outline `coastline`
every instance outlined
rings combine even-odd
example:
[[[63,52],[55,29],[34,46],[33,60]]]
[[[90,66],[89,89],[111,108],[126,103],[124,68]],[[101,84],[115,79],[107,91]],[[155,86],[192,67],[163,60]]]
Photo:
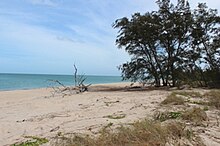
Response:
[[[130,86],[131,82],[127,81],[123,81],[121,82],[104,83],[98,83],[92,84],[90,85],[94,87],[98,86],[102,86],[115,87],[119,87]],[[35,88],[31,88],[15,89],[10,89],[0,90],[0,92],[7,92],[20,91],[35,90],[51,90],[52,87],[41,87],[37,88],[37,87]],[[74,85],[67,85],[67,87],[74,87]],[[135,84],[135,85],[139,85],[137,84],[139,83]],[[59,87],[61,86],[56,86]]]

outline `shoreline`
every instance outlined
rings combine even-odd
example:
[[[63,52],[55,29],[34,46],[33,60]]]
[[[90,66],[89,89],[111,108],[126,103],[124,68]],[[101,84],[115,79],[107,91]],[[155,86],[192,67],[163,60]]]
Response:
[[[28,88],[14,89],[9,89],[1,90],[0,88],[0,92],[15,91],[22,91],[31,90],[46,89],[51,89],[51,87],[38,87],[40,88],[37,87],[35,88]],[[118,82],[106,83],[99,83],[91,84],[91,86],[101,86],[99,85],[103,86],[102,85],[106,86],[110,85],[114,86],[115,84],[117,87],[117,83],[118,85],[122,84],[120,85],[127,84],[131,83],[130,84],[132,83],[129,81],[120,81],[122,82]],[[74,87],[74,85],[65,85],[68,87]],[[59,87],[61,86],[57,86],[55,87]]]

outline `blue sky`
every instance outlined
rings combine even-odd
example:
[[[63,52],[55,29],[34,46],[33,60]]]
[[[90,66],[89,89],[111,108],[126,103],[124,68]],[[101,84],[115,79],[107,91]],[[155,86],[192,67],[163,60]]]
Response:
[[[113,22],[117,19],[125,16],[128,17],[135,12],[139,12],[143,13],[149,11],[155,10],[157,7],[154,0],[1,0],[0,5],[0,73],[29,73],[52,74],[73,74],[73,64],[75,63],[78,67],[80,73],[84,73],[88,75],[120,75],[120,73],[117,69],[117,66],[130,59],[129,56],[122,50],[117,49],[115,42],[117,31],[112,28]],[[208,6],[220,10],[220,1],[214,0],[190,0],[193,8],[197,2],[207,2]]]

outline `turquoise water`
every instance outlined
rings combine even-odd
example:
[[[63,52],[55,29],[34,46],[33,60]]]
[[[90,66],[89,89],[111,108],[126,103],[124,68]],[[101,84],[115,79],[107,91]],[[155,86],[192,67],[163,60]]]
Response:
[[[0,73],[0,90],[8,90],[27,89],[42,88],[49,87],[54,85],[54,83],[48,80],[58,80],[65,85],[74,85],[74,79],[73,75],[49,75],[29,74],[10,74]],[[122,82],[122,81],[121,77],[117,76],[84,76],[86,77],[85,84],[92,84],[109,83],[113,83]]]

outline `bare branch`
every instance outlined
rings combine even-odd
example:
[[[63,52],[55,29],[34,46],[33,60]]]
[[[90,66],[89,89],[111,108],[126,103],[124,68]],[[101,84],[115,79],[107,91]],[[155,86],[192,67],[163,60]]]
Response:
[[[54,90],[51,93],[53,97],[56,95],[62,95],[62,97],[66,96],[70,96],[74,94],[82,93],[83,92],[88,91],[88,87],[92,85],[91,84],[87,85],[84,85],[84,83],[87,78],[86,79],[85,75],[77,75],[77,72],[78,70],[75,64],[74,65],[74,70],[75,68],[74,76],[75,86],[73,87],[69,87],[64,85],[64,84],[57,80],[47,80],[55,84],[51,88]]]

